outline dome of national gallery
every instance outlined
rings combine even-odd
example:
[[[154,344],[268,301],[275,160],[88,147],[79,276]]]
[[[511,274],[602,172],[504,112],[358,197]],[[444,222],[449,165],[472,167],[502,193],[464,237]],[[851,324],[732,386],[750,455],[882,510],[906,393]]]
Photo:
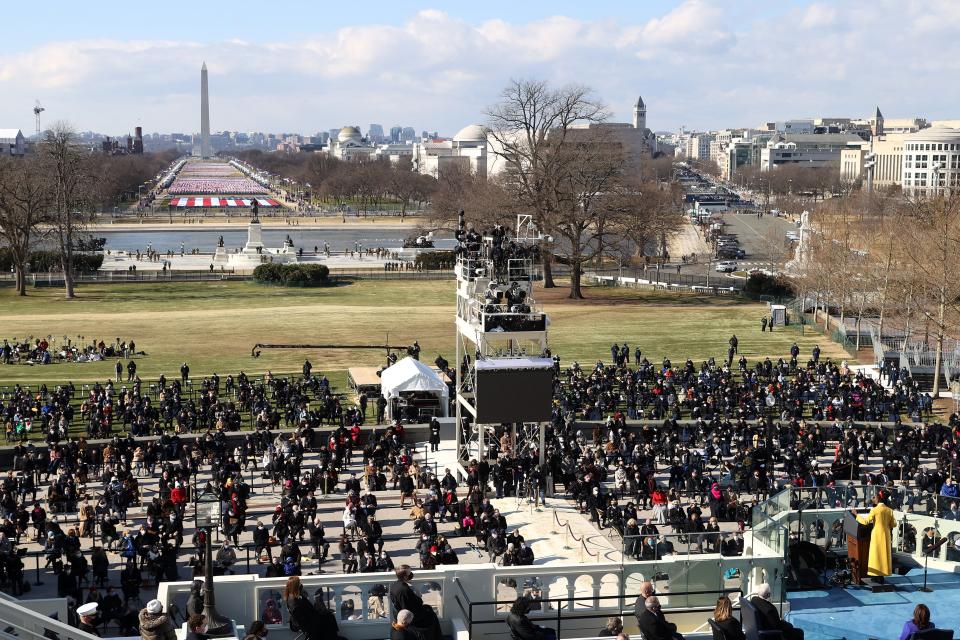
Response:
[[[478,141],[486,140],[487,136],[487,129],[479,124],[472,124],[463,128],[455,135],[453,139],[455,142]]]
[[[360,130],[356,127],[352,126],[344,126],[340,131],[338,135],[338,142],[342,143],[351,142],[349,141],[359,142],[362,138]]]

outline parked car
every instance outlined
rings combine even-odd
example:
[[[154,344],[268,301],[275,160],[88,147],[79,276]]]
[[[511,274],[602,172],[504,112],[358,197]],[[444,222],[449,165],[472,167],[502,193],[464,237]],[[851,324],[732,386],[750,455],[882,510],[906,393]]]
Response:
[[[746,257],[746,254],[744,250],[738,247],[731,247],[729,248],[725,247],[718,250],[717,255],[718,258],[731,259],[741,259]]]
[[[738,267],[737,262],[733,261],[723,261],[716,264],[715,271],[717,272],[724,273],[728,273],[736,271]]]

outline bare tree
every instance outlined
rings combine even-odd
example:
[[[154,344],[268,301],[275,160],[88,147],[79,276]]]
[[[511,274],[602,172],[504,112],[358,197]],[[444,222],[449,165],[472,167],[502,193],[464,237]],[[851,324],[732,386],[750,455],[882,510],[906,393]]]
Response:
[[[401,206],[401,221],[405,218],[408,208],[412,202],[421,201],[436,187],[436,181],[430,176],[422,175],[413,171],[411,159],[404,157],[397,164],[390,167],[388,178],[388,190],[399,202]]]
[[[454,165],[441,171],[432,194],[427,215],[430,226],[434,229],[455,230],[457,222],[457,215],[460,210],[468,211],[470,222],[485,227],[498,223],[509,226],[516,211],[516,205],[507,189],[497,180],[489,180],[472,172],[467,166]]]
[[[52,225],[52,233],[60,254],[65,286],[65,296],[69,299],[74,298],[74,268],[73,261],[75,240],[87,221],[90,201],[90,189],[94,181],[89,169],[83,149],[75,144],[75,134],[71,126],[63,122],[57,122],[49,130],[45,139],[40,145],[39,154],[49,178],[50,198],[50,221]]]
[[[570,86],[557,89],[540,80],[514,80],[502,91],[500,102],[486,110],[492,150],[504,163],[505,186],[512,195],[532,212],[538,224],[548,232],[553,230],[554,218],[561,206],[555,199],[557,181],[570,174],[561,164],[572,161],[576,155],[555,152],[564,146],[572,125],[579,123],[594,123],[603,121],[609,116],[605,106],[593,97],[590,89],[582,86]],[[544,247],[544,287],[554,287],[550,263],[550,247]]]
[[[563,253],[571,269],[569,298],[582,300],[581,279],[584,264],[603,254],[616,236],[613,232],[618,217],[626,208],[617,196],[621,192],[624,163],[623,152],[603,130],[578,130],[566,144],[552,148],[551,153],[561,156],[555,163],[559,175],[550,182],[551,192],[548,196],[554,207],[550,228],[564,241],[556,246],[557,253]]]
[[[936,342],[933,389],[932,395],[937,398],[940,392],[944,341],[950,327],[950,320],[960,308],[960,280],[956,277],[960,266],[960,193],[939,194],[934,197],[918,199],[911,206],[911,223],[903,226],[911,241],[911,249],[907,253],[917,270],[917,284],[928,290],[931,304],[922,307],[926,319],[934,324]]]
[[[26,271],[34,241],[34,233],[38,226],[44,222],[48,204],[49,191],[45,175],[36,156],[32,155],[22,159],[0,161],[0,235],[8,246],[16,273],[16,289],[19,295],[26,296]]]

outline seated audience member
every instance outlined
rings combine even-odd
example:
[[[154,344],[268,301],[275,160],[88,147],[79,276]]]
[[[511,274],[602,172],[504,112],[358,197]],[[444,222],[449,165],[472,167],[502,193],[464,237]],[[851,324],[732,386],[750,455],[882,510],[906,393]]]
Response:
[[[776,607],[770,602],[771,590],[769,584],[763,583],[758,586],[757,594],[750,599],[757,611],[757,623],[760,630],[778,630],[782,632],[786,640],[803,640],[804,636],[803,630],[794,627],[788,622],[782,620]]]
[[[733,612],[731,600],[726,596],[721,596],[717,601],[714,612],[713,620],[724,633],[725,640],[745,640],[745,637],[740,620],[733,616]]]
[[[934,624],[930,619],[930,609],[925,605],[921,603],[914,608],[912,620],[908,620],[905,624],[900,635],[899,640],[909,640],[913,634],[922,631],[935,628]]]

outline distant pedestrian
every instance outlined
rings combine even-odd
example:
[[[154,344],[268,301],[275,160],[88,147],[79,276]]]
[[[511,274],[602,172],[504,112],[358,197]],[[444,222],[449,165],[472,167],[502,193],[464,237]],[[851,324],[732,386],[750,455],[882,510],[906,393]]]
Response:
[[[766,316],[761,317],[761,332],[765,332],[767,327],[768,321]]]
[[[770,315],[768,321],[768,325],[770,333],[771,332],[773,332],[774,328],[774,319],[772,315]]]

